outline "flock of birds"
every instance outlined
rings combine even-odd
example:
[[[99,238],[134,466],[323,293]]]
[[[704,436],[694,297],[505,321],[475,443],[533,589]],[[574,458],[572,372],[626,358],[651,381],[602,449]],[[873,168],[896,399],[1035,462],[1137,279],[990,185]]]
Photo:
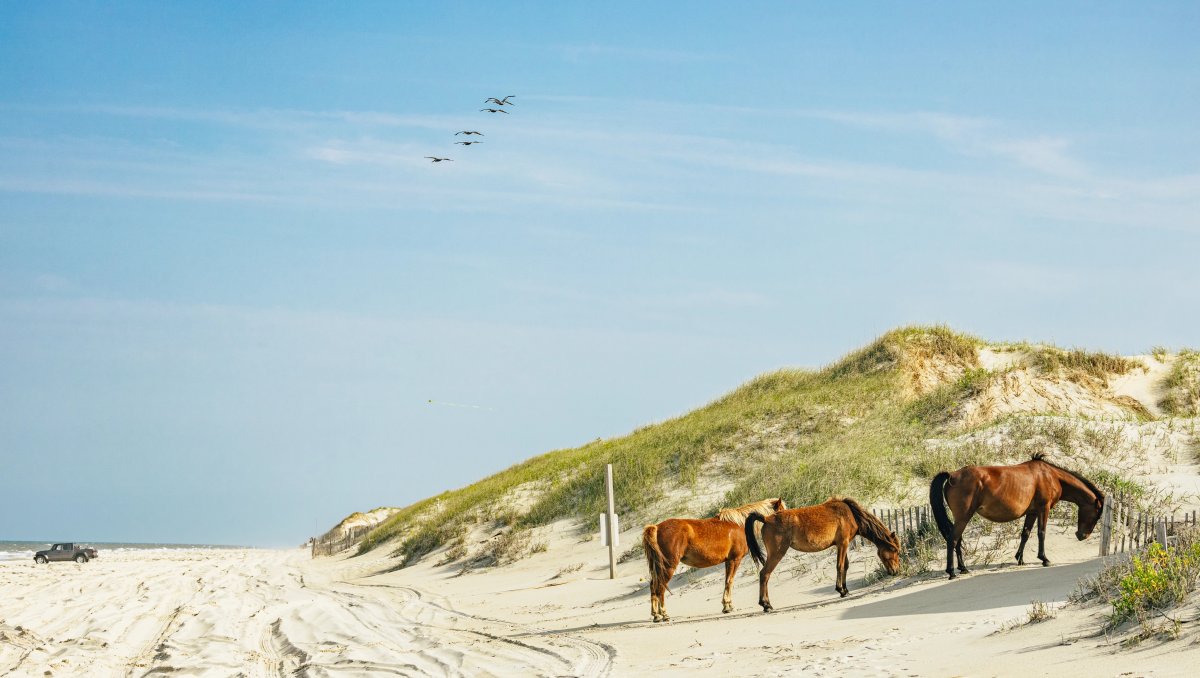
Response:
[[[515,98],[515,95],[508,95],[502,99],[494,97],[490,97],[484,101],[485,104],[493,104],[499,108],[482,108],[479,112],[510,114],[504,107],[507,106],[516,105],[509,100]],[[464,130],[455,133],[455,136],[461,135],[472,136],[484,136],[481,132],[473,130]],[[484,143],[480,140],[468,140],[453,142],[457,145],[468,147],[475,144]],[[432,156],[424,156],[429,159],[434,163],[453,161],[452,158]]]

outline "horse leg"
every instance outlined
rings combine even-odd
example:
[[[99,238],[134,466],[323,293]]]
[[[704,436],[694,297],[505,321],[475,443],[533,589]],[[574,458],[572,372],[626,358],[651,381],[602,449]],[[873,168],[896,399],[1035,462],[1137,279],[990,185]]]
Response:
[[[961,521],[956,521],[954,535],[954,550],[957,557],[957,569],[959,573],[965,574],[969,572],[965,565],[962,547],[962,536],[970,519],[975,511],[969,510]],[[955,574],[951,573],[950,578],[954,578]]]
[[[949,579],[954,579],[956,575],[954,571],[954,538],[952,536],[946,539],[946,567],[945,571],[948,575]]]
[[[1050,505],[1046,505],[1041,507],[1037,516],[1038,526],[1038,557],[1042,562],[1043,567],[1048,567],[1051,563],[1045,554],[1044,543]]]
[[[672,559],[668,560],[667,566],[663,574],[663,578],[658,589],[659,613],[659,618],[655,621],[670,621],[670,618],[665,608],[665,594],[670,581],[678,567],[679,561]]]
[[[1019,547],[1015,557],[1018,565],[1024,565],[1023,553],[1034,522],[1037,518],[1036,513],[1030,512],[1025,517],[1025,521],[1021,535]]]
[[[736,557],[725,561],[725,568],[726,574],[725,583],[725,587],[722,601],[723,605],[723,613],[729,613],[733,611],[732,594],[732,588],[736,572],[743,557]]]
[[[837,547],[837,574],[835,588],[842,598],[848,596],[848,588],[846,584],[846,576],[848,568],[848,542],[844,543],[839,543]]]
[[[772,552],[769,545],[766,561],[760,573],[760,594],[759,603],[763,608],[764,612],[770,612],[773,608],[769,600],[768,589],[768,582],[772,572],[782,559],[787,550],[786,544]]]

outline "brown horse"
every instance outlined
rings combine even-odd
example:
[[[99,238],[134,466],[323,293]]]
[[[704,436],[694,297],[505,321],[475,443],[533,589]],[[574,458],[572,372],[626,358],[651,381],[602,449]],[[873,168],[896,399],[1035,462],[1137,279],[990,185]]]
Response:
[[[854,536],[863,536],[876,545],[878,556],[889,574],[896,574],[899,568],[900,543],[896,536],[877,518],[852,499],[833,497],[822,504],[779,511],[772,516],[751,515],[746,519],[744,531],[753,560],[761,566],[759,603],[765,612],[770,612],[773,608],[769,600],[768,583],[770,576],[789,548],[807,552],[816,552],[837,546],[837,571],[835,589],[843,597],[847,596],[846,574],[848,567],[847,550]],[[753,533],[754,522],[762,522],[761,534],[767,553],[764,559]]]
[[[705,519],[669,519],[655,525],[647,525],[643,532],[643,544],[650,571],[650,590],[652,618],[654,622],[669,621],[664,598],[669,582],[680,562],[694,568],[706,568],[725,562],[725,587],[722,601],[724,614],[733,611],[731,592],[734,576],[747,551],[747,547],[742,527],[748,514],[772,514],[787,507],[781,498],[764,500],[735,509],[721,509],[717,517]]]
[[[1095,484],[1078,474],[1045,461],[1043,453],[1035,453],[1030,461],[1010,466],[966,466],[952,473],[943,471],[936,475],[930,486],[930,501],[939,529],[947,544],[947,573],[950,579],[956,578],[953,565],[956,553],[959,573],[968,573],[963,561],[961,539],[967,524],[976,513],[994,522],[1008,522],[1024,516],[1025,521],[1016,558],[1018,566],[1024,564],[1023,554],[1034,520],[1038,522],[1038,557],[1044,566],[1051,564],[1045,554],[1044,541],[1049,512],[1061,500],[1079,505],[1076,537],[1082,541],[1091,534],[1103,510],[1105,495]],[[952,523],[946,511],[947,503],[954,517]]]

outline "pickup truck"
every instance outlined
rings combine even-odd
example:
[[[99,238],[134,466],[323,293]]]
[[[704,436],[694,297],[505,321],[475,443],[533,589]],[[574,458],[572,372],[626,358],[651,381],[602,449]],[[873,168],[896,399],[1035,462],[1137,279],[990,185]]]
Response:
[[[84,563],[99,556],[94,548],[79,546],[73,543],[56,543],[50,549],[39,551],[34,556],[35,563],[42,564],[52,561],[68,561],[73,560],[79,563]]]

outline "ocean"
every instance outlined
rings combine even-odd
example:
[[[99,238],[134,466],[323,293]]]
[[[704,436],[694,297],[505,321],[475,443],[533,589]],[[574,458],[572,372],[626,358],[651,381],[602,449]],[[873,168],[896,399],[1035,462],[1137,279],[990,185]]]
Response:
[[[102,559],[106,552],[151,551],[162,551],[192,549],[235,549],[244,547],[225,545],[193,544],[139,543],[104,542],[74,542],[80,545],[95,548]],[[32,561],[35,553],[40,550],[48,549],[53,542],[13,541],[0,540],[0,562],[18,560],[27,560]]]

